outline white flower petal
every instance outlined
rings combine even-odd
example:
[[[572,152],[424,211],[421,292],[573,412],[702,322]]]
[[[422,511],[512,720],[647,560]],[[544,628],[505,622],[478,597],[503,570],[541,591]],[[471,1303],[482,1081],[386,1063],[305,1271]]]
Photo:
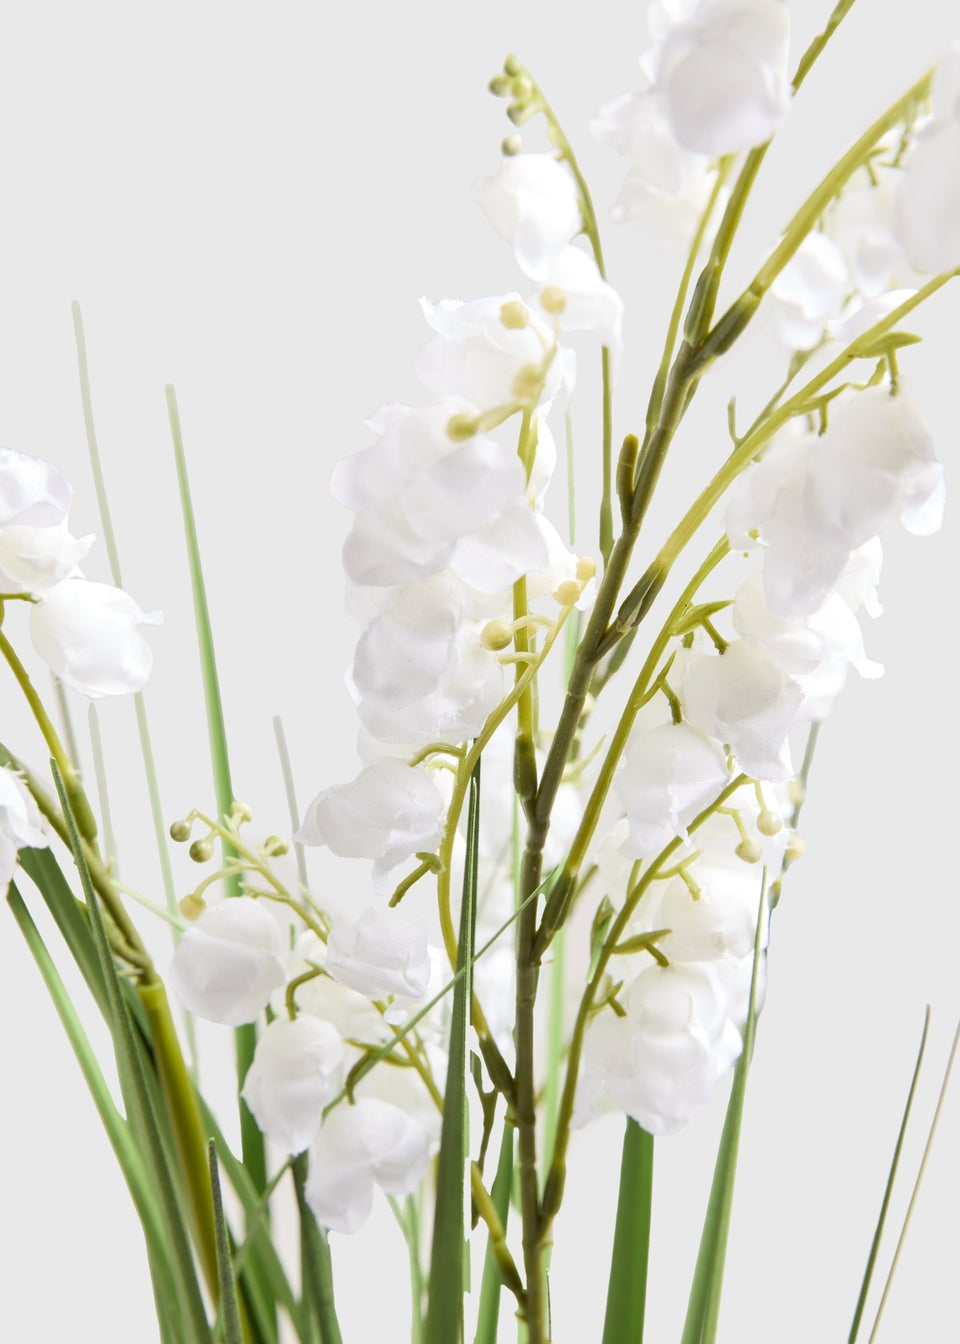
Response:
[[[137,603],[121,589],[79,578],[68,579],[43,592],[30,611],[30,633],[35,648],[62,681],[90,698],[138,692],[145,685],[152,667],[151,649],[137,627],[146,624],[157,624],[161,619],[159,613],[144,613]]]
[[[285,1152],[296,1155],[309,1147],[319,1132],[323,1108],[338,1092],[342,1083],[344,1056],[343,1043],[337,1030],[329,1023],[307,1015],[302,1015],[293,1020],[278,1019],[269,1024],[257,1043],[252,1064],[246,1075],[241,1094],[262,1132]]]
[[[186,930],[174,954],[168,980],[184,1007],[199,1017],[234,1027],[254,1021],[267,1005],[274,991],[286,982],[285,960],[281,931],[276,921],[255,899],[246,897],[230,898],[208,907]]]

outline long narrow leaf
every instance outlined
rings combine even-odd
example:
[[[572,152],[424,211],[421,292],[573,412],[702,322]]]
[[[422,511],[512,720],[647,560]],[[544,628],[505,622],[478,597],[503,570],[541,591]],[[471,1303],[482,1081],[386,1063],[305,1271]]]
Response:
[[[492,1248],[488,1246],[482,1276],[476,1332],[474,1344],[497,1344],[502,1280]],[[515,1127],[504,1122],[497,1168],[491,1192],[491,1197],[505,1231],[509,1215],[511,1193],[513,1181]]]
[[[122,1080],[127,1077],[132,1085],[125,1097],[129,1113],[144,1146],[147,1168],[154,1184],[170,1255],[171,1269],[179,1305],[184,1344],[208,1344],[210,1335],[190,1248],[185,1219],[178,1200],[150,1099],[149,1088],[136,1045],[135,1030],[110,949],[97,898],[90,879],[75,821],[59,769],[51,762],[74,856],[79,871],[92,931],[100,962],[109,1002],[113,1036]]]
[[[240,1310],[237,1294],[237,1287],[231,1253],[230,1239],[223,1207],[215,1140],[210,1139],[208,1150],[216,1242],[218,1278],[220,1293],[220,1307],[224,1344],[243,1344]]]
[[[847,1344],[855,1344],[863,1314],[881,1241],[909,1118],[919,1077],[927,1040],[930,1020],[930,1009],[928,1004],[925,1014],[920,1045],[882,1200],[881,1206],[859,1294]]]
[[[468,1148],[467,1083],[467,1035],[471,1000],[476,910],[480,792],[480,761],[471,777],[464,877],[457,957],[457,973],[464,972],[454,991],[451,1020],[449,1056],[437,1172],[437,1187],[431,1255],[429,1300],[425,1336],[426,1344],[457,1344],[463,1337],[465,1238],[465,1200]]]
[[[747,1080],[754,1045],[756,1024],[756,995],[761,953],[762,933],[766,916],[766,871],[764,871],[756,932],[748,1012],[743,1035],[743,1049],[736,1066],[715,1165],[713,1180],[688,1305],[681,1344],[714,1344],[717,1326]]]
[[[316,1337],[310,1330],[310,1324],[315,1325],[319,1332],[319,1344],[343,1344],[334,1302],[332,1265],[326,1232],[317,1223],[305,1199],[306,1156],[302,1154],[292,1163],[300,1223],[303,1290],[306,1325],[301,1337],[312,1344]]]
[[[132,1197],[143,1227],[152,1264],[170,1292],[174,1289],[161,1216],[145,1165],[126,1123],[117,1108],[67,989],[15,883],[11,882],[7,897],[8,903],[33,957],[69,1040]]]
[[[650,1241],[654,1147],[653,1137],[628,1117],[623,1141],[618,1202],[602,1344],[642,1344],[643,1340]]]
[[[174,388],[168,384],[165,393],[177,474],[181,508],[190,573],[217,809],[220,815],[230,812],[234,800],[227,741],[211,623],[201,562],[196,524],[188,478],[179,413]],[[267,1182],[264,1138],[246,1104],[240,1099],[241,1140],[244,1164],[257,1187],[262,1190]],[[234,1035],[238,1091],[252,1062],[256,1041],[256,1029],[254,1023],[235,1028]],[[240,895],[239,879],[235,876],[225,880],[228,895]]]

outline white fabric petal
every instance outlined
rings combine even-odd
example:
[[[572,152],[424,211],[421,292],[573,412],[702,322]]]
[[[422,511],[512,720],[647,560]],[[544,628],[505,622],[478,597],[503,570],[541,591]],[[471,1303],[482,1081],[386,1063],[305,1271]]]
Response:
[[[43,592],[30,611],[29,626],[34,647],[64,683],[92,699],[140,691],[145,684],[152,668],[152,653],[138,626],[160,623],[160,613],[144,613],[137,603],[121,589],[79,578],[66,580]]]
[[[430,962],[426,935],[418,923],[398,910],[382,912],[369,908],[354,922],[339,920],[334,923],[327,943],[327,971],[338,981],[375,1000],[395,995],[414,1001],[421,1001],[430,977]]]
[[[695,728],[683,723],[667,725],[631,735],[624,754],[624,766],[618,778],[618,788],[630,829],[621,851],[632,859],[642,857],[659,849],[676,835],[686,836],[686,826],[704,806],[715,798],[730,777],[721,744]]]
[[[19,525],[46,527],[57,525],[66,519],[72,495],[72,488],[60,472],[48,463],[10,449],[0,448],[0,527]]]
[[[88,552],[95,539],[91,534],[79,539],[70,535],[65,521],[46,527],[15,525],[0,528],[0,589],[9,592],[26,592],[37,593],[47,589],[67,578]]]
[[[169,973],[169,983],[186,1009],[198,1016],[224,1025],[237,1026],[254,1021],[267,1005],[274,991],[286,983],[285,959],[281,931],[275,919],[253,898],[229,898],[206,908],[196,921],[188,926],[174,954]]]
[[[556,256],[581,229],[582,224],[577,186],[568,167],[549,154],[524,153],[505,157],[494,177],[476,179],[470,194],[481,207],[494,229],[512,245],[519,268],[532,279],[540,280]]]
[[[302,1015],[293,1020],[278,1019],[269,1024],[257,1043],[252,1063],[247,1073],[241,1094],[262,1132],[288,1154],[297,1154],[309,1147],[319,1132],[323,1108],[338,1092],[342,1083],[344,1058],[343,1043],[337,1030],[329,1023],[307,1015]]]
[[[306,845],[325,845],[340,857],[360,857],[384,861],[393,866],[419,851],[431,851],[438,841],[441,829],[442,799],[428,772],[393,759],[384,759],[362,771],[353,782],[324,790],[311,803],[295,839]]]

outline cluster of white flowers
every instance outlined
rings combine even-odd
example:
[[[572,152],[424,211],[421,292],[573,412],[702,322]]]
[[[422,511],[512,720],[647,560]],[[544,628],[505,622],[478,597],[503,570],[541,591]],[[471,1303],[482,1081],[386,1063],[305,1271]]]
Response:
[[[45,462],[7,449],[0,449],[0,594],[30,598],[29,632],[35,649],[63,682],[90,698],[130,693],[142,689],[153,665],[150,648],[137,627],[160,622],[160,613],[145,614],[130,596],[118,588],[84,579],[78,566],[94,542],[93,535],[75,539],[68,530],[68,514],[73,490],[59,471]]]
[[[350,607],[362,626],[347,681],[358,711],[363,769],[352,782],[324,789],[309,806],[296,839],[372,863],[370,902],[359,916],[308,928],[247,896],[208,907],[186,931],[174,959],[171,981],[189,1010],[229,1026],[270,1013],[242,1094],[264,1132],[288,1154],[311,1150],[307,1197],[321,1223],[354,1232],[369,1214],[375,1186],[395,1196],[415,1189],[438,1139],[437,1109],[429,1094],[445,1071],[443,1007],[420,1022],[410,1068],[375,1068],[361,1079],[350,1101],[323,1114],[365,1052],[378,1049],[450,972],[409,896],[402,912],[385,903],[433,871],[446,841],[456,884],[463,840],[444,836],[451,774],[438,763],[480,733],[508,691],[518,582],[541,624],[591,599],[593,564],[570,553],[543,510],[556,455],[547,415],[573,387],[573,357],[561,342],[588,330],[616,357],[621,345],[622,303],[579,238],[593,209],[564,154],[527,152],[510,136],[500,169],[472,192],[537,292],[422,305],[433,334],[415,367],[432,400],[422,407],[386,406],[368,423],[375,442],[336,465],[331,490],[355,515],[344,549]],[[866,657],[857,613],[876,614],[882,530],[895,520],[920,535],[940,526],[943,477],[921,417],[891,365],[888,379],[838,396],[822,432],[788,426],[736,483],[725,515],[731,550],[760,553],[763,567],[671,644],[655,698],[639,712],[617,780],[618,818],[593,852],[601,883],[615,906],[638,893],[602,1000],[587,1029],[575,1118],[581,1124],[613,1104],[659,1135],[677,1129],[702,1108],[741,1050],[757,946],[768,944],[760,897],[800,848],[790,820],[798,798],[790,734],[828,714],[852,667],[865,678],[882,671]],[[765,143],[790,111],[788,12],[780,0],[658,0],[649,8],[651,46],[641,61],[645,87],[603,108],[593,129],[632,160],[618,213],[700,210],[722,158]],[[808,352],[828,338],[848,340],[897,304],[918,273],[958,264],[945,212],[960,179],[933,170],[958,142],[960,58],[950,57],[936,79],[932,114],[907,142],[892,138],[804,241],[774,284],[770,302],[788,348]],[[516,903],[512,853],[516,802],[509,720],[486,744],[479,847],[483,871],[477,942],[508,922]],[[494,1042],[510,1058],[515,967],[509,938],[476,964],[475,984]],[[583,810],[575,784],[559,786],[543,864],[563,863]],[[509,58],[493,90],[512,93],[518,123],[537,103],[532,81]],[[757,996],[762,1003],[766,961],[760,957]]]
[[[733,546],[762,552],[763,568],[742,584],[730,609],[734,639],[698,639],[677,650],[668,672],[682,717],[677,723],[661,703],[649,707],[636,723],[617,784],[626,819],[607,838],[627,860],[647,860],[677,835],[684,841],[663,881],[652,883],[639,902],[630,935],[667,931],[656,946],[669,965],[646,965],[623,990],[623,1015],[601,1012],[587,1034],[579,1106],[581,1123],[612,1101],[654,1133],[667,1133],[683,1124],[708,1101],[715,1083],[739,1054],[764,869],[771,884],[795,840],[790,830],[791,729],[829,714],[851,666],[866,677],[882,671],[865,657],[857,611],[878,612],[875,590],[881,562],[880,532],[895,519],[917,535],[936,531],[943,512],[943,473],[920,415],[907,393],[883,383],[850,395],[821,435],[784,435],[739,481],[728,504],[727,525]],[[732,782],[738,770],[753,781],[733,791],[724,808],[688,836],[688,825]],[[612,893],[630,888],[630,873],[609,860],[600,863]]]
[[[779,0],[652,0],[646,12],[651,45],[640,58],[642,88],[603,106],[592,124],[593,134],[629,159],[628,174],[614,210],[614,218],[627,219],[643,213],[672,233],[690,228],[709,199],[715,164],[721,157],[763,144],[783,125],[790,108],[788,57],[790,25],[786,6]]]

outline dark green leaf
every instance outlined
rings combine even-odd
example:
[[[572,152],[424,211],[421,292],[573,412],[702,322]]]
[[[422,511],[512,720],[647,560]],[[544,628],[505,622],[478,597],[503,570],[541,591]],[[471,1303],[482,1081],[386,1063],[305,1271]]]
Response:
[[[618,1202],[602,1344],[642,1344],[643,1339],[650,1240],[654,1146],[653,1138],[632,1119],[628,1118],[623,1142]]]

